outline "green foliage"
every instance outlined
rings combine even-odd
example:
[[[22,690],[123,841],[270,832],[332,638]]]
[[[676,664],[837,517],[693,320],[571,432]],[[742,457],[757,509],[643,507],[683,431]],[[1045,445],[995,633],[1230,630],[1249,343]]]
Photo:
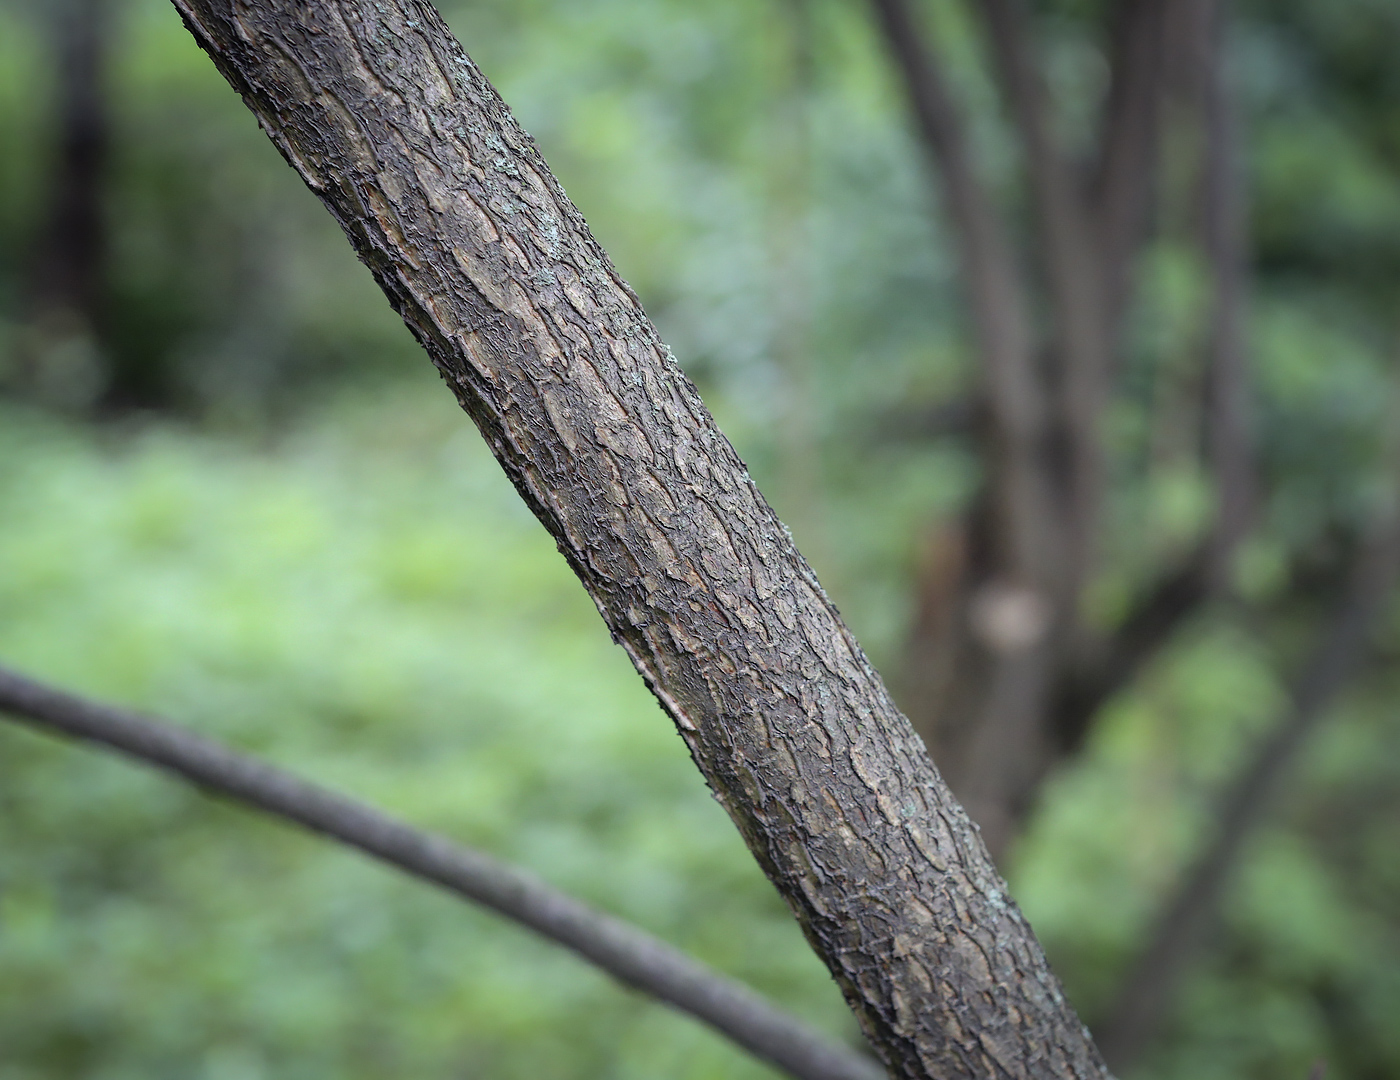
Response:
[[[1163,1041],[1140,1075],[1164,1079],[1306,1076],[1311,1061],[1326,1059],[1333,1077],[1379,1077],[1393,1074],[1398,1061],[1393,1018],[1400,1013],[1400,891],[1396,875],[1400,864],[1400,726],[1395,722],[1393,677],[1369,699],[1355,700],[1321,732],[1306,767],[1296,771],[1281,800],[1285,813],[1248,847],[1226,910]],[[1265,655],[1225,627],[1212,627],[1176,651],[1134,695],[1106,715],[1089,752],[1055,780],[1043,810],[1017,852],[1010,883],[1089,1023],[1107,1011],[1123,967],[1133,956],[1162,896],[1209,835],[1214,795],[1279,712],[1285,687]]]
[[[530,866],[557,884],[632,918],[791,1003],[835,1031],[853,1027],[836,992],[576,582],[444,392],[416,385],[375,400],[344,403],[265,449],[161,426],[106,440],[10,409],[0,423],[0,611],[0,655],[26,669],[108,699],[137,702],[432,827]],[[422,886],[123,763],[5,726],[0,739],[0,1078],[63,1076],[763,1076],[712,1035],[607,985],[582,964]]]

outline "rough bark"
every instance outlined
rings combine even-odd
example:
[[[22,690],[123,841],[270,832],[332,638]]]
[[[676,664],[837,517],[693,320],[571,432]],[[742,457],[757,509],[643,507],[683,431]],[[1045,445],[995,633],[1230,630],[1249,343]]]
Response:
[[[872,1060],[834,1043],[741,984],[722,975],[640,929],[586,905],[520,869],[441,836],[420,831],[377,810],[190,731],[122,709],[81,698],[0,668],[0,711],[35,725],[109,748],[251,808],[300,825],[490,909],[572,951],[622,982],[705,1022],[744,1049],[802,1080],[877,1080],[883,1073]]]
[[[520,494],[544,524],[687,744],[698,766],[835,978],[892,1073],[904,1077],[1103,1077],[1104,1067],[977,836],[788,536],[531,142],[428,4],[419,0],[262,1],[174,0],[190,28],[290,162],[338,218],[354,246],[478,426]]]

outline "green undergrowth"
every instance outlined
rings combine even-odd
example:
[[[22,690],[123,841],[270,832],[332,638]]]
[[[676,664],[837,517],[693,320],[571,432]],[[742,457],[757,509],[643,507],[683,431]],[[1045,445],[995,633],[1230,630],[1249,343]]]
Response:
[[[829,980],[576,581],[445,393],[424,388],[348,397],[291,434],[258,443],[156,423],[96,433],[10,409],[0,416],[0,657],[17,668],[101,698],[146,708],[534,870],[555,884],[632,919],[773,995],[834,1033],[853,1038],[854,1026]],[[118,1078],[583,1077],[737,1077],[769,1075],[704,1029],[613,985],[570,956],[418,883],[105,754],[4,725],[0,744],[0,1078]]]
[[[166,716],[533,870],[553,883],[640,924],[759,988],[840,1038],[857,1038],[836,990],[540,525],[529,515],[453,402],[426,373],[421,380],[345,391],[276,434],[201,430],[163,419],[96,428],[5,405],[0,413],[0,662],[80,691]],[[104,753],[5,724],[0,743],[0,1080],[495,1078],[738,1078],[771,1075],[701,1027],[621,989],[565,953],[417,882]],[[1221,921],[1140,1076],[1172,1080],[1300,1075],[1321,1055],[1340,1077],[1382,1076],[1400,1057],[1391,1021],[1400,1011],[1396,792],[1400,757],[1392,676],[1371,677],[1323,728],[1242,862]],[[1284,706],[1286,670],[1263,644],[1227,622],[1198,624],[1106,714],[1086,752],[1056,778],[1010,865],[1011,885],[1086,1019],[1103,1015],[1161,900],[1208,835],[1211,802]],[[879,606],[878,587],[874,598],[836,594],[844,608]],[[863,579],[837,573],[848,592]]]

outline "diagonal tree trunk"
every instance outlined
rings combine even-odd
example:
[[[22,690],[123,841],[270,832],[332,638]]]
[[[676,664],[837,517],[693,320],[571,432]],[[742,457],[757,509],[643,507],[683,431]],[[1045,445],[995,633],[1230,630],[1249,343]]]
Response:
[[[830,970],[891,1073],[903,1077],[1106,1077],[1106,1070],[977,836],[781,525],[532,144],[429,4],[414,0],[174,0],[187,24],[287,159],[339,220],[355,248],[478,426],[520,494],[544,524],[688,746],[693,758]]]

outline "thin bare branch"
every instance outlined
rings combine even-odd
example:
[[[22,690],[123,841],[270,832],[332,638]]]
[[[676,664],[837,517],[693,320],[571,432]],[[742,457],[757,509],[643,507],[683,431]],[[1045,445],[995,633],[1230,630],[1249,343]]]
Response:
[[[1054,315],[1061,370],[1062,419],[1070,449],[1073,516],[1072,554],[1066,589],[1072,591],[1086,579],[1094,557],[1103,474],[1098,426],[1107,392],[1109,341],[1104,315],[1102,273],[1088,225],[1085,205],[1070,164],[1054,141],[1047,109],[1048,95],[1027,39],[1024,12],[1016,0],[980,0],[997,70],[1023,144],[1031,194],[1045,249],[1047,285]]]
[[[872,0],[872,6],[892,57],[904,81],[917,127],[941,185],[947,220],[957,246],[988,392],[993,466],[1000,490],[994,495],[1012,538],[1005,553],[1010,571],[1040,584],[1052,571],[1048,550],[1057,531],[1041,463],[1046,433],[1044,394],[1035,370],[1027,297],[999,218],[973,166],[961,118],[934,50],[925,46],[907,0]]]
[[[1115,10],[1111,36],[1110,84],[1095,163],[1091,202],[1103,268],[1104,310],[1110,347],[1117,340],[1131,290],[1131,266],[1145,236],[1158,156],[1159,115],[1163,91],[1163,41],[1168,0],[1123,0]]]
[[[1400,525],[1392,519],[1376,530],[1357,557],[1346,592],[1293,689],[1289,712],[1265,737],[1220,801],[1215,835],[1184,878],[1163,912],[1123,985],[1112,1013],[1101,1027],[1098,1042],[1110,1066],[1119,1071],[1130,1067],[1147,1047],[1168,1010],[1175,990],[1212,924],[1247,837],[1264,816],[1296,756],[1358,666],[1371,633],[1389,599],[1400,564]]]
[[[101,298],[101,271],[105,232],[102,214],[102,179],[109,153],[109,117],[103,89],[109,37],[105,0],[63,0],[46,11],[59,60],[57,119],[59,130],[48,220],[41,235],[31,301],[40,316],[55,314],[85,323],[84,331],[95,332]]]
[[[0,710],[33,725],[106,747],[251,808],[297,824],[493,910],[578,954],[625,984],[697,1018],[748,1051],[794,1076],[815,1080],[878,1080],[886,1074],[874,1061],[831,1041],[741,984],[714,971],[647,932],[594,909],[515,867],[439,836],[412,827],[377,810],[197,734],[124,710],[81,698],[0,668]]]
[[[1247,209],[1235,109],[1223,65],[1223,4],[1218,0],[1196,0],[1195,9],[1200,56],[1205,136],[1205,161],[1203,177],[1203,244],[1211,271],[1213,294],[1207,349],[1206,452],[1217,486],[1217,512],[1213,533],[1212,574],[1216,587],[1227,585],[1232,555],[1252,524],[1256,496],[1250,428],[1249,371],[1244,325],[1248,286]]]

